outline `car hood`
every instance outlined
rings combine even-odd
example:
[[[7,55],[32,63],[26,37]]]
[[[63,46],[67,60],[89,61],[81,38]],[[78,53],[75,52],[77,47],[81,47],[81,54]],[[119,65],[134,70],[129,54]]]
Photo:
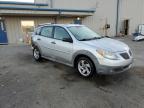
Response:
[[[120,52],[129,50],[128,44],[127,46],[125,43],[109,38],[103,38],[101,39],[86,41],[82,41],[82,43],[89,45],[96,48],[97,49],[101,49],[113,52]]]

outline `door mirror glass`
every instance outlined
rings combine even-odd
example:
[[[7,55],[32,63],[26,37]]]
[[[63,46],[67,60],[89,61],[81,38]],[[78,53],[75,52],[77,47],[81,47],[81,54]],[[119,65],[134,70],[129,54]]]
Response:
[[[70,38],[63,38],[62,41],[66,42],[73,43],[73,40]]]

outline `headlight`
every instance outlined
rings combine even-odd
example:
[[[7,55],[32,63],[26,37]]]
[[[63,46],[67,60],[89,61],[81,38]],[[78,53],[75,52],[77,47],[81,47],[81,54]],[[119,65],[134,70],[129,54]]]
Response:
[[[118,60],[118,57],[115,53],[101,49],[100,49],[96,51],[99,52],[97,53],[104,57],[108,59],[114,60]]]

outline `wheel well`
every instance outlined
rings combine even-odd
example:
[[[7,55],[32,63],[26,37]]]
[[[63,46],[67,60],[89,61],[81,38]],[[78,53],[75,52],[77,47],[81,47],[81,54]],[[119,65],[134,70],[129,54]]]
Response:
[[[33,51],[35,47],[36,48],[40,51],[40,55],[42,55],[42,51],[41,51],[40,47],[36,46],[38,45],[33,44],[34,46],[33,47]]]
[[[33,43],[32,45],[33,47],[37,47],[38,48],[36,44]]]
[[[94,63],[90,57],[83,54],[79,54],[81,55],[77,55],[74,60],[74,66],[76,69],[76,64],[78,59],[82,57],[86,57],[87,58],[93,63],[94,67],[95,67]]]
[[[41,50],[38,45],[34,44],[33,43],[33,48],[38,48],[41,52]]]

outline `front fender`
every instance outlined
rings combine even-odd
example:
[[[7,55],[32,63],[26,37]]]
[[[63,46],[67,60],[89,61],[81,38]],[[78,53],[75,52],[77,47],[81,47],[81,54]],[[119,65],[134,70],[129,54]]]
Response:
[[[84,50],[79,50],[81,51],[76,51],[78,52],[74,53],[72,63],[74,67],[76,57],[80,55],[84,55],[90,58],[93,62],[95,66],[96,67],[99,63],[96,57],[97,56],[94,56],[91,52]]]

